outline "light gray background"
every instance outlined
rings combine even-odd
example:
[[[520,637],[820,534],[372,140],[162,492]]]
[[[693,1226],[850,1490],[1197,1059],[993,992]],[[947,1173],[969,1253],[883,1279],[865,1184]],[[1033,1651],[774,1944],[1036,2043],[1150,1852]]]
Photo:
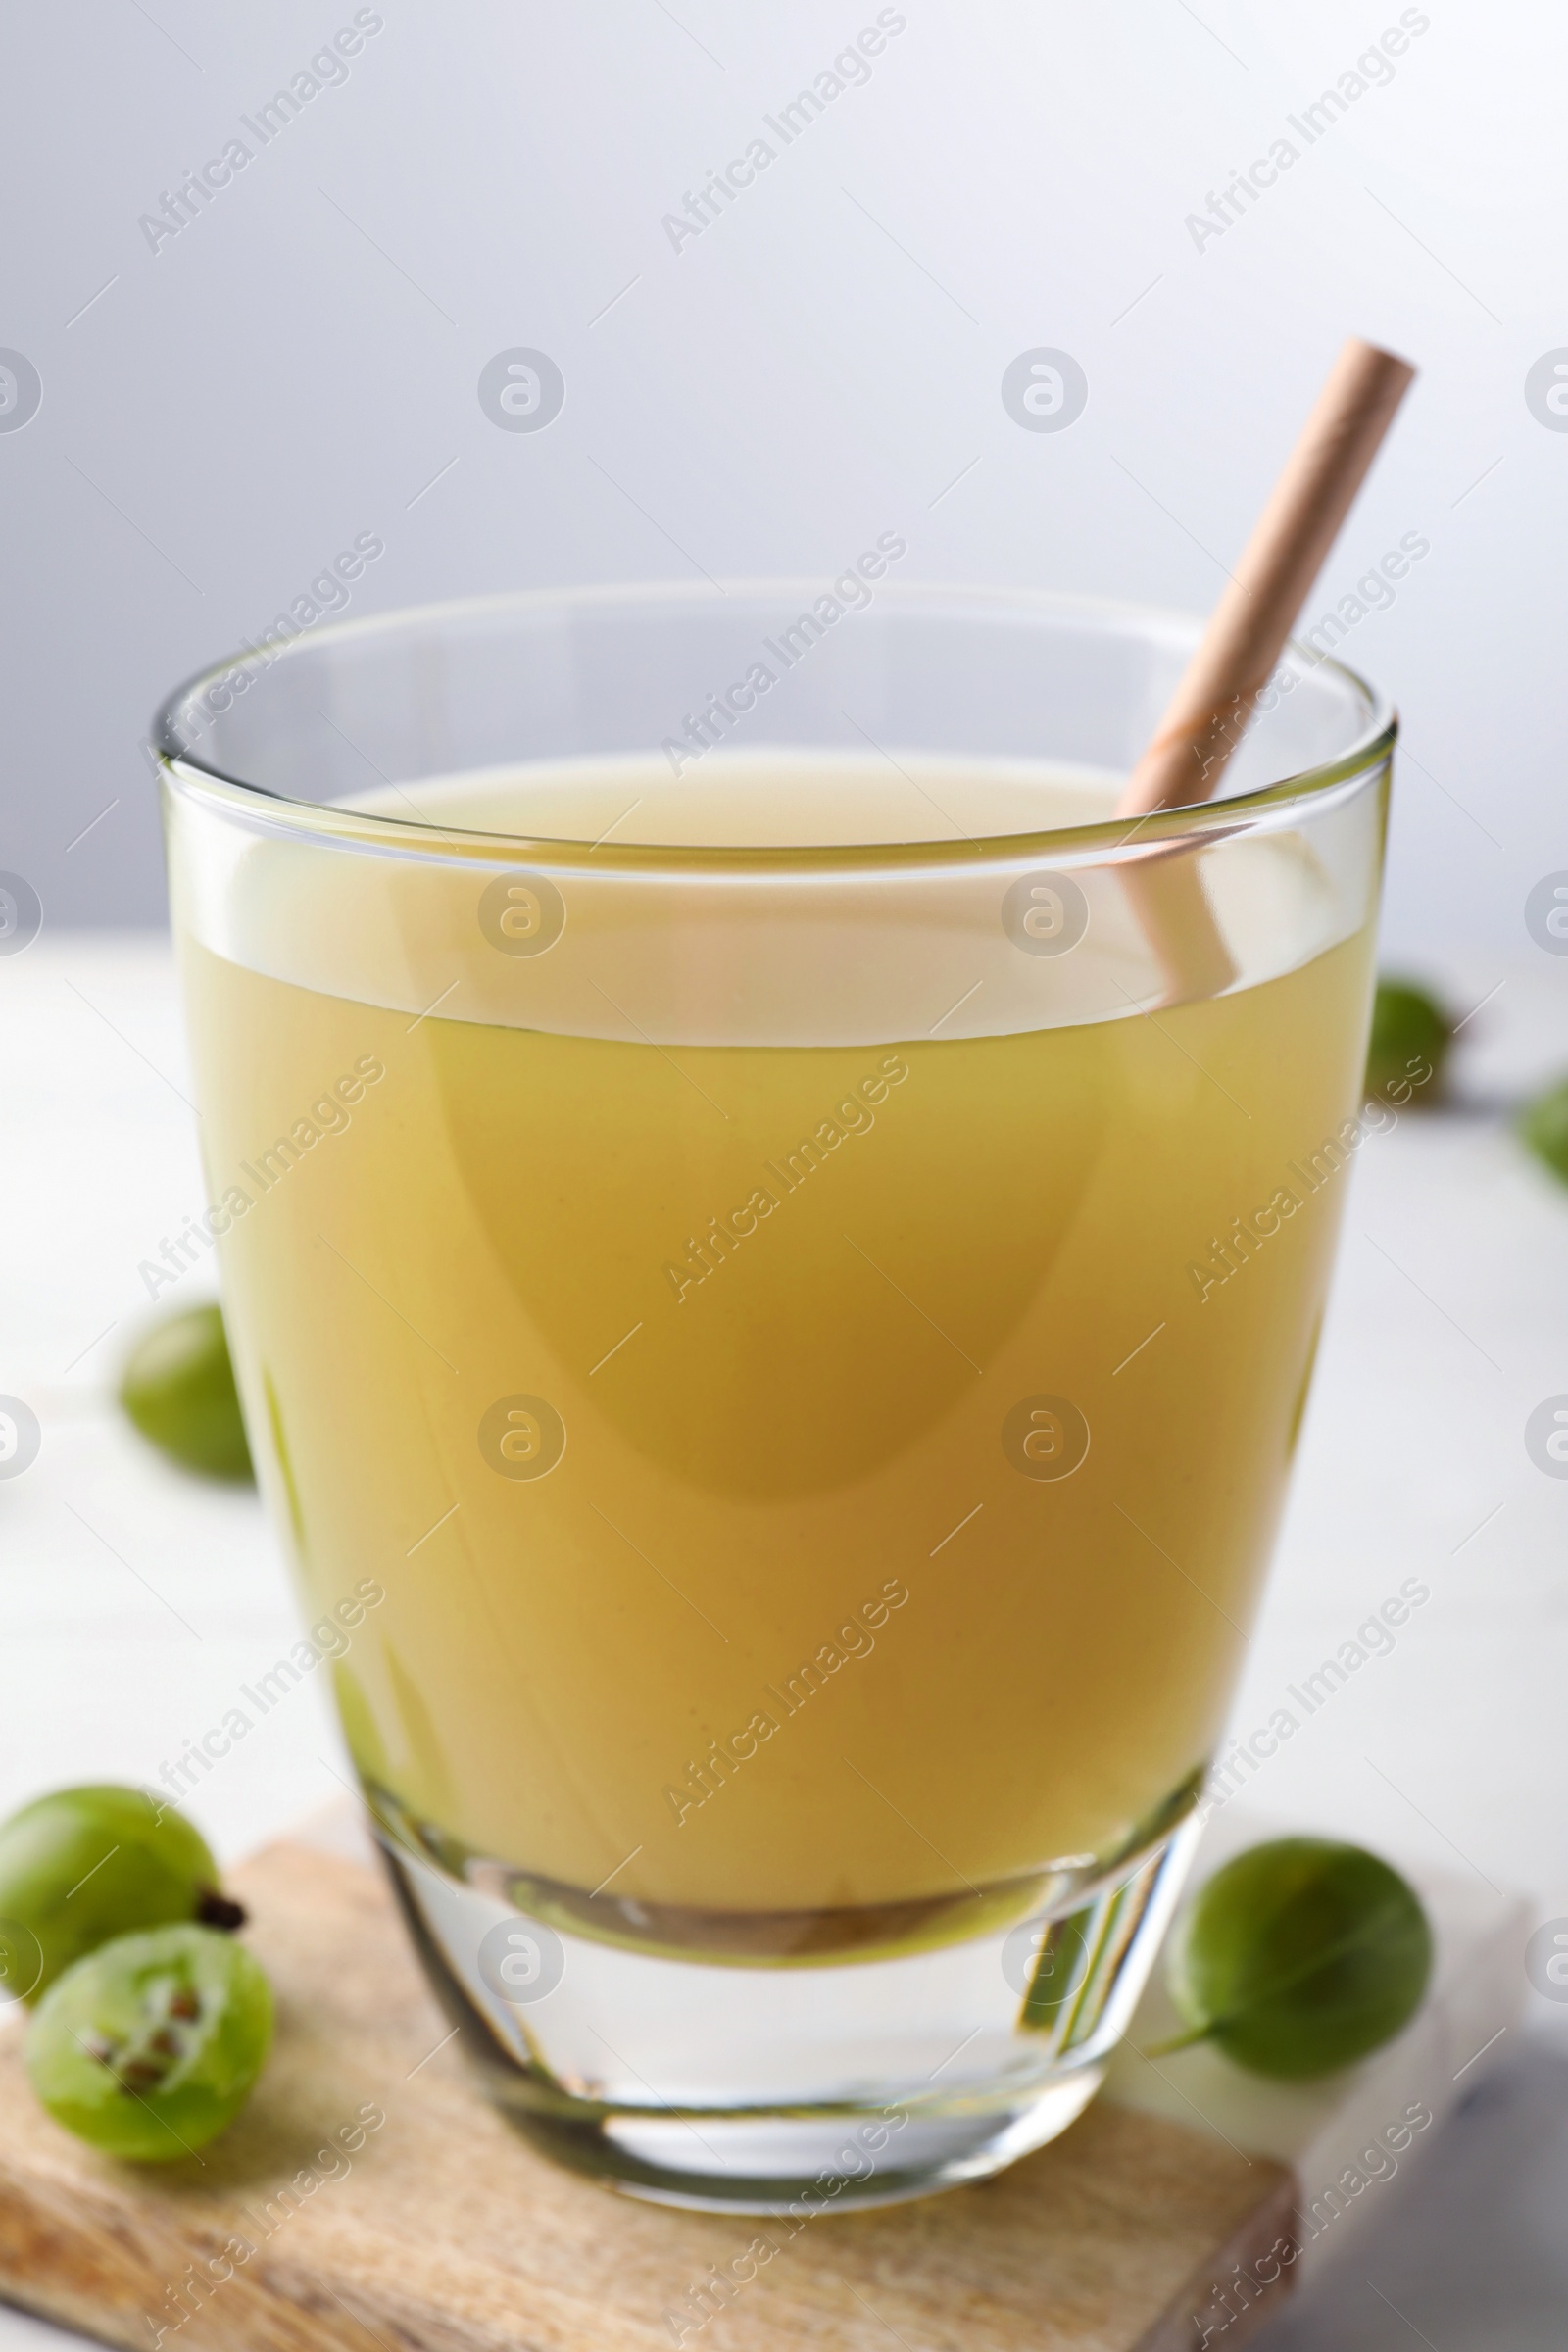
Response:
[[[1419,361],[1423,375],[1310,609],[1315,617],[1407,531],[1432,551],[1343,651],[1398,698],[1407,728],[1389,899],[1389,955],[1439,973],[1454,949],[1530,955],[1520,912],[1529,884],[1561,864],[1559,620],[1567,578],[1568,440],[1527,411],[1526,370],[1568,337],[1560,135],[1568,24],[1535,0],[1484,10],[1434,0],[1388,84],[1370,89],[1232,226],[1198,249],[1185,219],[1268,145],[1401,14],[1392,0],[1279,10],[1251,0],[1124,0],[1114,9],[906,0],[906,30],[714,223],[675,252],[661,221],[877,17],[874,1],[594,0],[582,8],[385,0],[382,31],[186,228],[152,252],[137,220],[354,19],[352,0],[220,9],[191,0],[92,0],[10,17],[1,156],[9,232],[0,337],[41,371],[41,410],[0,442],[6,690],[0,745],[0,864],[35,882],[50,925],[158,922],[164,906],[152,784],[137,748],[153,707],[179,677],[263,628],[360,531],[385,539],[350,612],[519,585],[707,573],[832,572],[883,528],[908,536],[907,576],[1024,583],[1207,609],[1342,335],[1358,330]],[[544,348],[565,373],[565,410],[544,433],[496,430],[475,393],[484,363],[514,344]],[[1003,369],[1034,345],[1065,347],[1088,372],[1088,410],[1063,433],[1023,432],[1002,407]]]

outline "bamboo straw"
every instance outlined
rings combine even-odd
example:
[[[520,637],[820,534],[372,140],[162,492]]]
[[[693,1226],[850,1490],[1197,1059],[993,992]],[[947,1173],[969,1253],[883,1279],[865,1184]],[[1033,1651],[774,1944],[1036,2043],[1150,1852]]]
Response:
[[[1154,736],[1142,756],[1117,805],[1117,815],[1135,816],[1202,801],[1211,795],[1283,647],[1415,371],[1405,361],[1362,341],[1350,338],[1343,348]]]
[[[1161,721],[1117,802],[1116,814],[1138,820],[1156,810],[1198,804],[1211,796],[1235,748],[1414,372],[1404,360],[1353,338],[1345,344]],[[1204,893],[1198,857],[1155,848],[1122,867],[1122,885],[1165,977],[1168,1004],[1219,994],[1236,978],[1236,967]]]

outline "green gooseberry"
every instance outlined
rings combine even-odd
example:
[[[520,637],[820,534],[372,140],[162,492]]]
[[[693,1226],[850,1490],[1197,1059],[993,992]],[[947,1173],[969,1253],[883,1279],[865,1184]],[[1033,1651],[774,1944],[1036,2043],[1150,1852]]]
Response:
[[[119,1399],[131,1421],[148,1440],[181,1466],[215,1477],[246,1481],[254,1475],[220,1307],[210,1303],[170,1314],[145,1333],[123,1367]]]
[[[1451,1021],[1433,996],[1414,983],[1380,977],[1376,989],[1363,1090],[1366,1097],[1392,1099],[1396,1104],[1430,1104],[1441,1096],[1445,1063],[1453,1034]]]
[[[29,2079],[39,2101],[58,2123],[103,2153],[136,2162],[170,2162],[194,2154],[238,2115],[261,2073],[270,2043],[274,2012],[270,1987],[259,1963],[244,1946],[208,1927],[184,1925],[119,1936],[77,1962],[55,1983],[29,2024],[24,2054]]]
[[[1423,1906],[1402,1877],[1376,1856],[1352,1844],[1298,1836],[1251,1846],[1216,1871],[1198,1891],[1178,1923],[1166,1963],[1171,2000],[1190,2030],[1164,2049],[1206,2040],[1252,2072],[1284,2080],[1307,2080],[1342,2068],[1382,2045],[1404,2028],[1425,1995],[1433,1960],[1433,1938]]]
[[[136,1788],[104,1784],[60,1789],[33,1800],[0,1825],[0,1992],[33,2001],[81,1956],[128,1931],[201,1919],[220,1929],[239,1925],[244,1912],[220,1893],[218,1866],[202,1837],[188,1821]]]
[[[1517,1125],[1522,1140],[1535,1156],[1560,1180],[1568,1182],[1568,1080],[1563,1080],[1534,1099],[1520,1114]]]

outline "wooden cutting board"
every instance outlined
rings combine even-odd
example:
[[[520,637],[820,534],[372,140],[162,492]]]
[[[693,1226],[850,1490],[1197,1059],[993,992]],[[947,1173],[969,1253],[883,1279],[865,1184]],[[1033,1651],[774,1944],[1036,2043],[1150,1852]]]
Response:
[[[1173,2352],[1199,2344],[1217,2289],[1291,2231],[1297,2182],[1284,2165],[1244,2156],[1166,2120],[1098,2103],[1058,2141],[993,2181],[884,2211],[813,2219],[705,2326],[691,2292],[771,2226],[762,2219],[668,2211],[617,2196],[538,2158],[479,2096],[415,1964],[384,1883],[370,1871],[300,1844],[282,1843],[232,1874],[253,1917],[249,1936],[279,1995],[275,2051],[246,2116],[200,2159],[142,2172],[102,2161],[55,2127],[33,2102],[21,2065],[21,2031],[0,2034],[0,2296],[136,2352],[652,2352],[683,2342],[707,2352]],[[1275,2265],[1280,2283],[1225,2331],[1231,2347],[1287,2288],[1293,2271]]]

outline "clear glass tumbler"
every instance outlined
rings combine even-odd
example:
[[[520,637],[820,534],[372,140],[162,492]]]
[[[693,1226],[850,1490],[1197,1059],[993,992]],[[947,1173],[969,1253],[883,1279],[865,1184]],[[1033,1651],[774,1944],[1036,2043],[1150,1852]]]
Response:
[[[229,1328],[258,1470],[327,1644],[343,1727],[412,1936],[490,2094],[546,2150],[643,2196],[764,2212],[883,2201],[989,2173],[1063,2130],[1094,2092],[1168,1917],[1267,1557],[1303,1408],[1360,1096],[1393,715],[1336,662],[1289,653],[1216,803],[1122,825],[1111,803],[1196,640],[1183,620],[1035,595],[895,587],[875,550],[830,593],[790,583],[524,594],[266,640],[173,696],[158,722],[172,895]]]

